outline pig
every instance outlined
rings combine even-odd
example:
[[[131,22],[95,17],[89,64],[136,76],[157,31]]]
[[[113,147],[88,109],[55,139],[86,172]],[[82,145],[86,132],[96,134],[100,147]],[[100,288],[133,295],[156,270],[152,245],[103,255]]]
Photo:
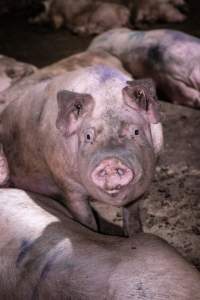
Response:
[[[18,300],[43,299],[59,300],[63,299],[84,300],[103,299],[124,300],[128,299],[139,300],[149,299],[166,300],[200,300],[200,274],[195,268],[187,262],[170,246],[163,240],[153,235],[141,233],[132,238],[102,235],[91,231],[69,218],[65,209],[58,203],[43,196],[16,189],[0,189],[0,233],[1,237],[0,250],[0,298],[6,300],[13,299]]]
[[[186,15],[180,11],[180,9],[186,11],[186,3],[182,0],[135,0],[131,1],[131,7],[132,7],[131,11],[132,19],[133,23],[139,27],[144,23],[153,23],[161,21],[166,22],[182,22],[186,20]]]
[[[126,6],[119,4],[106,2],[102,3],[101,1],[85,0],[71,1],[73,0],[52,0],[44,2],[45,7],[45,11],[38,16],[29,20],[33,23],[39,23],[50,22],[56,30],[60,28],[60,27],[65,26],[72,30],[74,32],[80,34],[92,35],[93,34],[98,34],[109,29],[128,25],[130,16],[130,11]]]
[[[133,214],[135,221],[135,232],[141,230],[140,222],[136,219],[137,206],[137,200],[147,191],[153,176],[157,157],[162,149],[163,141],[162,127],[154,85],[150,79],[136,80],[116,69],[103,65],[97,65],[66,73],[53,79],[46,78],[30,87],[25,86],[20,95],[8,104],[0,115],[0,141],[3,145],[10,172],[10,181],[13,186],[52,197],[56,199],[62,199],[75,220],[94,230],[98,230],[97,223],[90,205],[90,198],[120,207],[124,207],[125,231],[129,235],[130,229],[127,221]],[[0,96],[5,100],[6,92]],[[9,90],[7,95],[9,99]]]
[[[67,24],[83,11],[92,5],[93,1],[94,0],[77,0],[76,2],[71,0],[45,0],[47,1],[43,1],[44,9],[45,10],[35,17],[29,19],[30,23],[33,23],[38,24],[51,22],[55,29],[59,28],[65,24]]]
[[[0,55],[0,92],[1,92],[17,82],[23,78],[35,72],[37,69],[36,67],[30,64],[25,63],[17,61],[13,58],[8,57],[3,55]]]
[[[91,35],[98,34],[110,29],[120,27],[125,27],[129,25],[130,12],[129,12],[128,8],[120,4],[112,3],[103,3],[100,1],[94,1],[93,6],[86,11],[75,18],[74,22],[75,24],[72,23],[71,30],[79,34]]]
[[[171,102],[192,107],[200,108],[200,80],[199,71],[200,49],[200,39],[178,31],[163,29],[165,30],[138,31],[134,31],[124,28],[119,29],[114,29],[100,35],[93,40],[89,48],[91,50],[97,50],[97,49],[106,51],[120,59],[127,71],[131,73],[134,78],[142,78],[147,76],[153,78],[157,88],[163,98]]]

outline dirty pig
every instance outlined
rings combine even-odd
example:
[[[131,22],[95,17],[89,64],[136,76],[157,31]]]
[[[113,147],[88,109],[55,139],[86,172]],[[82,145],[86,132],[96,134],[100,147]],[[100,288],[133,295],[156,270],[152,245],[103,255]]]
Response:
[[[162,129],[154,85],[150,79],[133,80],[132,78],[117,70],[103,65],[98,65],[67,73],[50,80],[39,82],[7,106],[0,117],[1,121],[0,137],[8,163],[11,184],[16,187],[56,198],[61,197],[75,220],[94,230],[99,230],[90,203],[91,198],[119,207],[124,207],[124,230],[127,235],[141,230],[139,221],[136,216],[136,200],[140,198],[148,188],[153,177],[156,159],[162,147],[163,141]],[[129,225],[132,217],[131,229]]]

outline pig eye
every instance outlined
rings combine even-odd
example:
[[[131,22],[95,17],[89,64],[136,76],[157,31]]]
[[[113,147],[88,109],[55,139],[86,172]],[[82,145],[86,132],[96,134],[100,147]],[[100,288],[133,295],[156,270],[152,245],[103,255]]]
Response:
[[[135,135],[139,135],[139,130],[137,128],[135,131]]]
[[[91,128],[87,130],[86,129],[85,136],[85,142],[89,143],[93,143],[94,142],[95,134],[94,130],[95,129]]]

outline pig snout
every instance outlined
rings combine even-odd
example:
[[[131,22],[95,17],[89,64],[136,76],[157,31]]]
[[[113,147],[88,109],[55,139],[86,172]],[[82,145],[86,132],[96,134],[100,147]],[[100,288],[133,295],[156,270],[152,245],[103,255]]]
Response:
[[[111,159],[106,159],[100,162],[100,163],[93,171],[91,176],[93,181],[95,185],[102,189],[109,194],[114,194],[118,193],[121,189],[130,183],[134,176],[134,172],[128,167],[119,160],[117,159],[113,159],[109,158]]]

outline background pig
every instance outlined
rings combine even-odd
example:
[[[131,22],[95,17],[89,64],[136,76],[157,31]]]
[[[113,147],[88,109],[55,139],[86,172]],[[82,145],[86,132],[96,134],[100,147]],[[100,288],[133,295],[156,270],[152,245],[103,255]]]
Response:
[[[28,88],[24,88],[24,94],[10,103],[1,114],[1,126],[0,139],[3,144],[10,169],[10,178],[13,185],[28,190],[51,196],[55,198],[63,196],[64,201],[74,218],[83,224],[93,229],[97,230],[97,225],[88,200],[89,196],[101,201],[117,206],[127,206],[140,197],[148,188],[154,173],[156,157],[162,147],[162,128],[159,117],[154,87],[151,80],[140,80],[132,81],[130,77],[115,69],[102,65],[98,65],[94,67],[81,69],[56,78],[52,80],[48,78]],[[135,216],[134,205],[127,208]],[[137,222],[135,231],[140,230]],[[2,98],[7,97],[5,92]]]
[[[200,88],[199,65],[200,53],[200,44],[199,39],[181,32],[170,30],[135,31],[127,29],[115,29],[107,32],[94,39],[89,49],[101,49],[107,51],[120,59],[124,65],[124,66],[134,77],[139,78],[146,76],[153,77],[157,87],[164,97],[168,100],[175,103],[200,108],[200,96],[199,92]]]
[[[133,23],[139,26],[143,23],[154,23],[159,21],[170,22],[181,22],[185,20],[186,19],[186,15],[181,12],[180,9],[185,11],[186,9],[186,3],[182,0],[133,0],[129,2],[132,9],[131,13],[132,15]]]
[[[129,22],[130,14],[129,10],[124,6],[119,4],[113,3],[103,3],[100,1],[94,1],[93,6],[86,11],[82,13],[75,19],[74,23],[70,28],[77,33],[90,35],[94,34],[98,34],[110,29],[119,27],[128,26]]]
[[[38,16],[32,19],[31,22],[34,23],[51,22],[56,29],[62,27],[60,26],[65,26],[69,28],[74,32],[82,34],[97,34],[109,29],[128,25],[130,14],[129,9],[123,5],[114,3],[105,2],[89,0],[80,0],[76,1],[68,0],[50,0],[44,2],[45,6],[45,12],[43,12]]]
[[[75,300],[82,299],[92,300],[97,299],[133,299],[142,300],[147,299],[170,300],[199,300],[200,296],[199,284],[200,276],[196,269],[189,264],[164,241],[149,234],[137,234],[134,239],[106,236],[95,233],[85,228],[68,218],[66,211],[63,207],[54,201],[38,195],[31,194],[15,189],[1,189],[0,194],[0,232],[1,236],[0,251],[0,299],[13,299],[17,300],[42,299],[71,299]]]

